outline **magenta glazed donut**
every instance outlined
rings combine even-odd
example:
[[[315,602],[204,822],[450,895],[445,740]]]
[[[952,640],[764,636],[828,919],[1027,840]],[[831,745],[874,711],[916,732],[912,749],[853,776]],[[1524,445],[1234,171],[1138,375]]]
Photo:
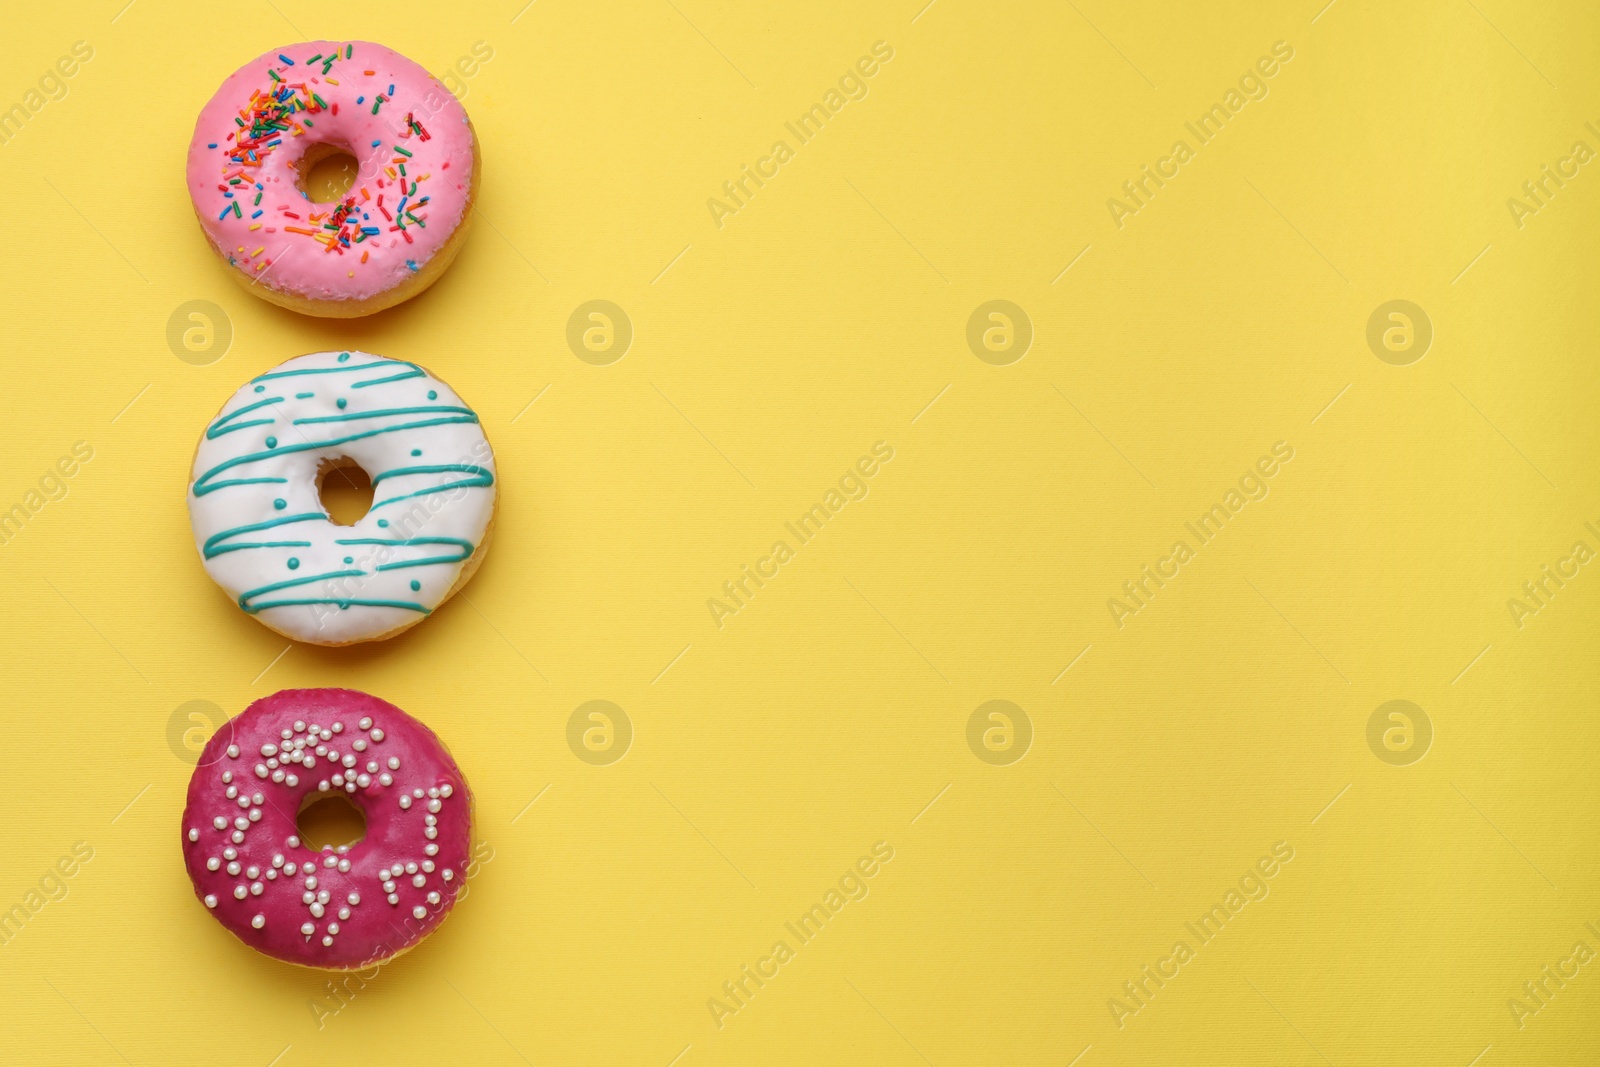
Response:
[[[327,318],[367,315],[415,296],[438,278],[458,251],[466,233],[480,172],[477,142],[465,111],[453,95],[421,66],[390,49],[368,42],[315,41],[271,50],[230,75],[200,113],[188,151],[187,182],[200,227],[233,276],[251,292],[290,309]],[[318,162],[342,151],[356,162],[354,183],[340,200],[314,203],[307,196],[304,179]]]
[[[438,927],[463,890],[471,848],[471,795],[458,767],[434,732],[393,705],[364,693],[343,689],[285,690],[255,702],[216,733],[203,751],[190,783],[182,826],[184,858],[197,898],[232,934],[259,951],[290,963],[317,968],[352,969],[384,960],[412,947]],[[297,818],[304,805],[341,791],[366,817],[366,836],[351,847],[311,851],[298,838]]]

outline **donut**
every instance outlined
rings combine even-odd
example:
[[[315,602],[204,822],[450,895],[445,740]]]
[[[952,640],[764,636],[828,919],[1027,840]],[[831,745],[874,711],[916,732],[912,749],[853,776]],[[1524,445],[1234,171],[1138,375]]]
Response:
[[[463,775],[437,736],[419,721],[379,698],[351,689],[284,690],[255,702],[220,728],[202,751],[188,789],[181,830],[184,859],[197,899],[223,926],[250,947],[275,958],[310,968],[347,969],[368,966],[410,949],[439,926],[463,892],[471,858],[472,799]],[[339,793],[365,816],[365,836],[354,845],[311,850],[298,837],[297,816],[311,802]]]
[[[205,569],[245,613],[290,639],[322,645],[340,645],[388,638],[418,623],[463,586],[481,562],[490,539],[496,499],[495,462],[478,417],[451,388],[416,364],[354,351],[330,351],[293,358],[241,387],[203,431],[195,454],[187,499],[195,542]],[[320,502],[321,478],[350,465],[366,471],[375,495],[368,513],[353,525],[337,525]]]
[[[208,240],[246,290],[289,309],[326,318],[368,315],[413,297],[437,280],[462,245],[479,181],[480,163],[474,131],[461,103],[421,66],[388,48],[367,42],[314,41],[271,50],[230,75],[200,113],[188,151],[187,181],[196,215]],[[312,202],[303,187],[313,165],[342,150],[357,161],[357,177],[341,201]]]

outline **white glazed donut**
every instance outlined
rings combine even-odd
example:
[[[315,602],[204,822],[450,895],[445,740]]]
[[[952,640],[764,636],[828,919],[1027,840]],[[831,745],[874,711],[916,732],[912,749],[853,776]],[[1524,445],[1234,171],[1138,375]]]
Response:
[[[188,497],[194,537],[206,570],[245,612],[286,637],[323,646],[385,639],[419,622],[464,585],[483,558],[490,536],[496,499],[494,458],[477,416],[452,389],[415,364],[354,351],[317,353],[291,359],[240,388],[208,426],[196,450]],[[328,470],[353,463],[367,472],[375,493],[370,511],[352,526],[336,525],[320,502],[319,479]]]

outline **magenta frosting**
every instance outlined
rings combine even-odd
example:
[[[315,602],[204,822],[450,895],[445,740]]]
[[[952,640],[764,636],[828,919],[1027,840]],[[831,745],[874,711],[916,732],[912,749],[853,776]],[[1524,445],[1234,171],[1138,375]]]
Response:
[[[416,945],[442,922],[466,884],[471,844],[471,797],[460,770],[432,731],[396,707],[368,694],[346,689],[285,690],[255,702],[221,728],[206,745],[190,783],[181,830],[185,863],[198,900],[215,897],[210,913],[245,944],[283,961],[312,967],[346,969],[369,965]],[[319,853],[297,843],[296,817],[305,798],[341,792],[366,815],[366,837],[343,852],[328,847]],[[370,782],[351,791],[331,783],[334,773],[369,776]],[[407,870],[392,879],[397,903],[390,903],[384,881],[397,865]],[[303,895],[327,893],[320,918]],[[435,816],[435,838],[426,837],[428,814]],[[287,761],[277,758],[290,750],[301,754]],[[392,785],[381,785],[380,774],[391,775]],[[345,756],[355,756],[355,767],[345,767]],[[231,786],[246,803],[227,796]],[[239,863],[238,874],[230,874],[229,862]]]
[[[363,301],[405,282],[443,248],[465,218],[473,185],[474,137],[466,113],[454,96],[421,66],[388,48],[368,42],[315,41],[271,50],[230,75],[200,113],[187,156],[187,184],[206,237],[231,266],[259,284],[295,296],[324,301]],[[332,144],[349,152],[359,163],[358,176],[348,195],[349,217],[343,221],[344,242],[327,229],[337,205],[312,203],[298,188],[296,164],[314,144]],[[252,136],[252,94],[280,94],[289,91],[287,130]],[[420,222],[397,217],[402,202]],[[241,149],[241,140],[259,142]]]

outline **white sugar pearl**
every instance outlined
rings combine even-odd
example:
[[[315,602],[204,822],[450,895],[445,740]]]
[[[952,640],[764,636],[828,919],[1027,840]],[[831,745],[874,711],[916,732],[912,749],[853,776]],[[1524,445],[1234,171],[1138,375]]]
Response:
[[[368,742],[364,739],[356,739],[352,744],[352,748],[357,752],[362,752],[366,750],[368,746]]]
[[[349,793],[354,793],[357,788],[356,782],[354,778],[349,778],[345,784],[345,790]]]
[[[412,789],[412,794],[415,799],[423,799],[425,795],[423,789],[419,788]]]
[[[264,890],[264,885],[259,880],[251,884],[250,889],[250,893],[257,896],[261,895]]]
[[[441,895],[436,891],[432,891],[427,894],[427,899],[430,904],[437,905],[441,902]]]
[[[346,754],[341,761],[344,766],[348,768],[353,768],[357,761],[355,755],[351,754]]]
[[[437,855],[439,847],[436,843],[430,842],[424,845],[424,853],[429,856]]]
[[[315,918],[321,919],[324,914],[324,907],[319,903],[314,902],[309,906],[310,914]]]
[[[247,829],[249,825],[249,820],[242,816],[235,818],[234,823],[235,828],[239,830]]]
[[[324,855],[323,864],[324,868],[333,868],[337,863],[337,857],[332,854]]]
[[[238,858],[238,851],[230,845],[223,850],[223,856],[225,859],[232,860]]]
[[[410,795],[402,795],[399,800],[399,804],[402,809],[410,809],[412,801]],[[219,824],[226,825],[224,820],[218,819]],[[223,825],[219,825],[220,830]]]
[[[295,863],[291,861],[284,866],[283,870],[285,875],[292,877],[296,875],[297,871],[297,867]]]
[[[435,869],[435,865],[432,860],[424,860],[421,865],[421,871],[428,873],[432,873]]]
[[[386,762],[387,765],[390,770],[395,770],[399,769],[400,761],[398,757],[390,756]]]
[[[219,816],[213,820],[214,827],[218,830],[225,830],[228,824],[228,820],[225,817]]]
[[[230,800],[235,799],[238,795],[238,790],[236,786],[230,785],[228,789],[225,792],[225,797]]]
[[[383,884],[383,888],[386,893],[393,893],[396,888],[396,883],[391,880],[386,880]]]
[[[299,780],[297,776],[293,774],[288,774],[286,780],[286,784],[291,788],[296,788],[299,784]]]
[[[263,757],[272,757],[276,755],[278,751],[277,745],[270,743],[266,743],[261,746],[260,753]]]
[[[437,827],[429,826],[424,828],[424,834],[430,841],[436,838],[438,834]]]
[[[265,923],[265,916],[262,914],[257,914],[252,918],[251,923],[252,927],[256,929],[260,929],[264,927]]]
[[[412,883],[414,887],[420,888],[426,883],[426,876],[419,873],[412,878]]]
[[[302,903],[309,905],[315,903],[315,894],[309,891],[307,891],[302,894]]]
[[[257,777],[265,779],[268,775],[268,769],[264,763],[258,763],[255,767],[255,772]]]
[[[272,881],[276,880],[278,873],[278,870],[269,868],[266,872],[266,876],[267,880]]]
[[[328,932],[330,935],[337,934],[340,928],[337,922],[331,922],[328,926]]]
[[[333,945],[333,940],[332,936],[326,935],[322,938],[322,943],[325,947]]]
[[[227,873],[231,876],[236,876],[240,873],[241,865],[236,861],[234,862],[230,862],[227,866]]]
[[[290,835],[286,840],[286,845],[291,848],[299,847],[301,842],[297,835]]]
[[[204,902],[207,908],[213,909],[217,907],[218,899],[214,894],[209,894],[204,897]]]
[[[358,727],[363,730],[367,730],[371,728],[372,724],[372,719],[369,717],[364,717],[358,721]]]
[[[314,923],[307,922],[302,925],[301,930],[302,934],[308,937],[314,934],[315,928]]]
[[[439,790],[436,788],[428,788],[427,793],[428,797],[432,799],[437,799],[439,795]]]
[[[384,731],[380,729],[374,729],[369,733],[373,742],[382,742],[385,736]]]
[[[226,748],[226,753],[229,758],[237,758],[240,754],[240,748],[236,745],[231,744]]]
[[[393,776],[387,772],[384,772],[379,775],[378,780],[381,786],[388,787],[393,784]]]
[[[260,808],[252,808],[247,815],[250,822],[258,822],[262,817],[262,812]]]
[[[406,874],[416,874],[419,868],[418,865],[414,860],[406,864],[404,869]]]
[[[319,783],[318,787],[319,791],[325,792],[330,790],[330,783],[327,779],[323,779]]]
[[[230,836],[231,840],[235,843],[243,843],[245,836],[242,830],[234,830]]]
[[[423,905],[418,905],[413,908],[412,913],[415,918],[419,920],[424,919],[427,914],[427,910]]]
[[[304,732],[306,725],[303,720],[296,720],[293,725],[293,731],[296,733]]]
[[[260,873],[260,868],[256,865],[251,865],[246,870],[247,877],[253,880],[259,877]]]
[[[234,896],[238,899],[244,899],[248,892],[247,887],[241,884],[235,887],[234,892]]]
[[[441,873],[442,878],[447,882],[452,881],[454,876],[453,870],[449,868],[444,868]]]
[[[335,773],[331,779],[332,785],[336,787],[342,787],[344,783],[344,777],[342,773]]]
[[[348,893],[347,900],[348,904],[354,906],[360,904],[360,898],[359,894],[355,892]]]
[[[368,774],[363,773],[358,775],[356,780],[359,787],[364,788],[368,787],[371,783],[372,779]]]
[[[266,761],[266,765],[269,770],[276,769],[280,766],[279,761],[275,758],[271,758]]]
[[[197,842],[200,835],[198,829],[192,828],[188,830],[187,837],[190,842]]]
[[[441,797],[448,798],[453,794],[453,786],[446,784],[440,787],[439,792]]]
[[[317,889],[318,881],[314,874],[306,878],[304,883],[306,888],[311,890]]]
[[[208,870],[213,871],[218,870],[221,865],[220,859],[216,857],[212,857],[207,860],[206,865]]]
[[[330,901],[330,892],[324,888],[317,893],[317,902],[321,905],[327,905]]]
[[[433,826],[437,825],[437,816],[430,813],[425,816],[425,824],[428,826]]]
[[[442,802],[436,798],[430,800],[427,807],[430,812],[437,813],[442,809]]]
[[[280,769],[274,771],[271,776],[272,781],[276,783],[282,783],[287,775]]]
[[[335,722],[332,726],[332,733],[341,733],[344,728],[342,722]]]
[[[390,893],[387,897],[387,902],[393,905],[398,905],[399,901],[398,894]]]
[[[350,908],[346,907],[341,907],[338,911],[338,917],[342,920],[348,920],[351,916],[352,913]]]
[[[341,858],[338,862],[337,867],[341,873],[348,873],[351,869],[351,862],[347,859]]]

